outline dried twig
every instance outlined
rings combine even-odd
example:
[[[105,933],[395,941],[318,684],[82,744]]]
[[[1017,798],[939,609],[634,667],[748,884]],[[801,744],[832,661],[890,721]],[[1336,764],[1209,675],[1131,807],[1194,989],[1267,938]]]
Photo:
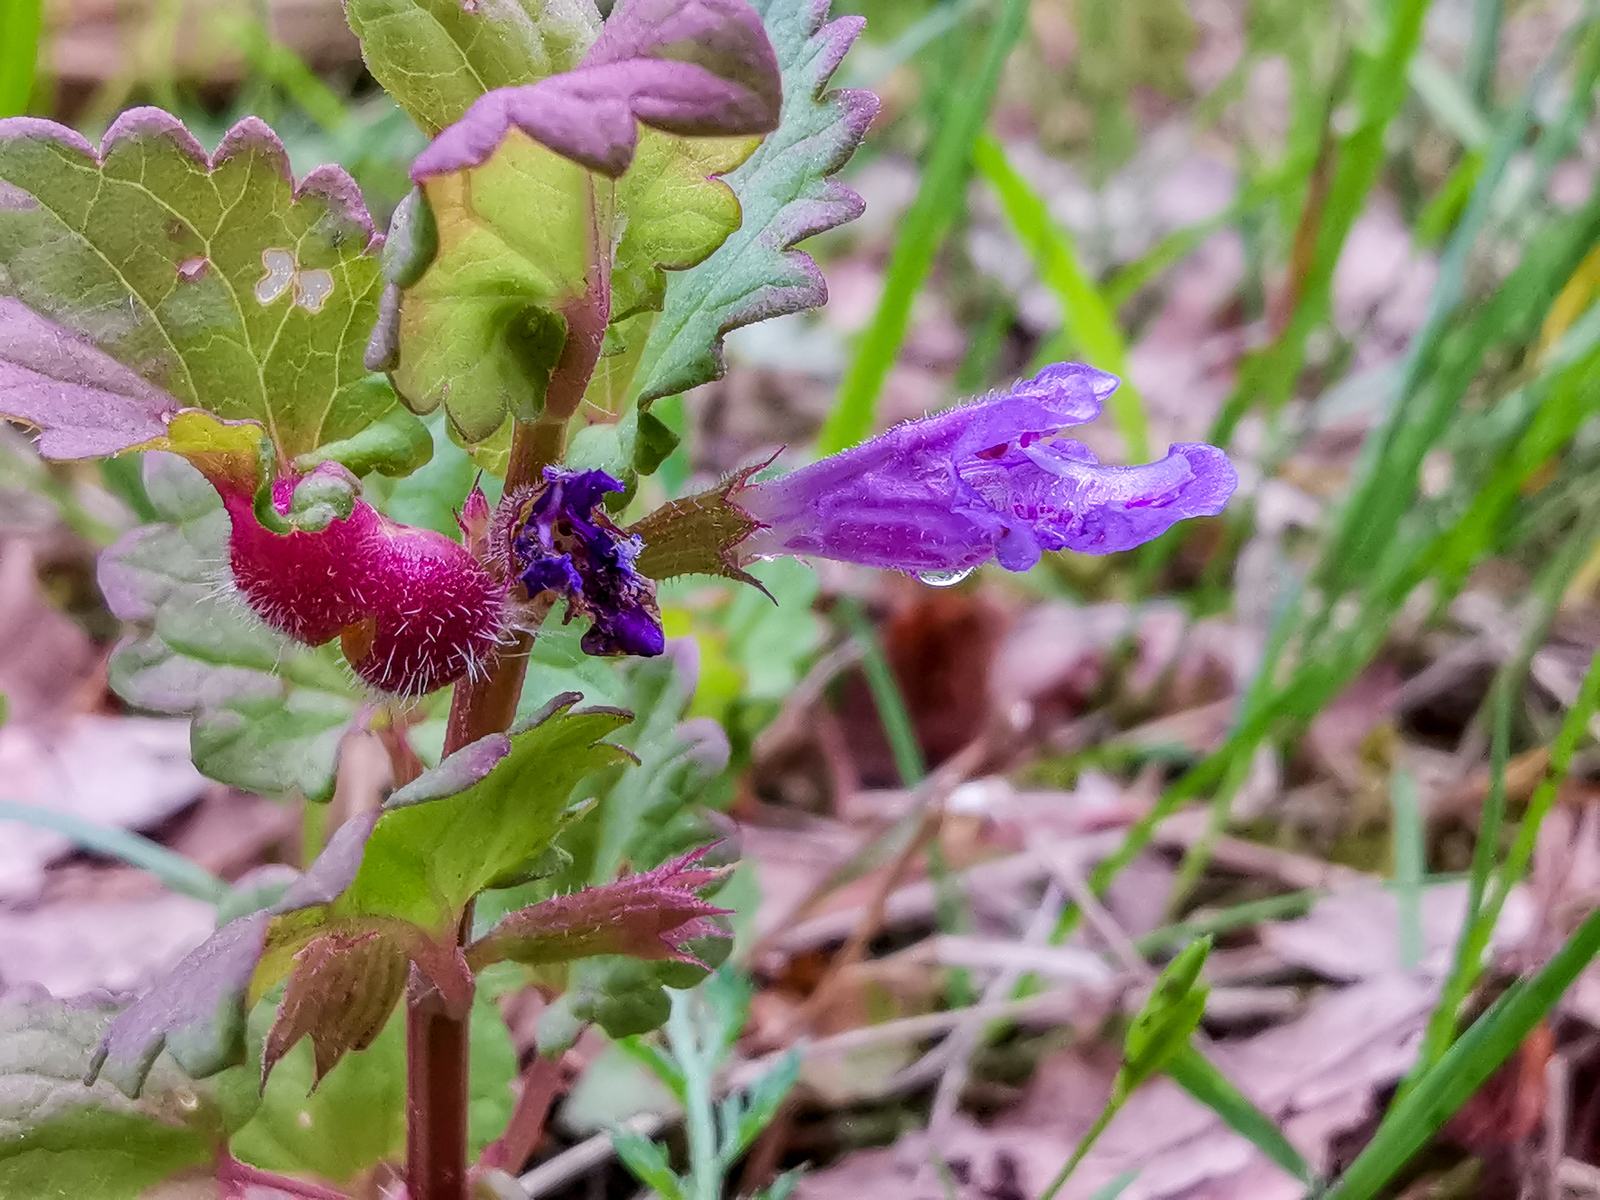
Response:
[[[968,1077],[968,1064],[987,1020],[970,1013],[936,1052],[943,1066],[929,1125],[936,1139],[948,1126],[955,1113]],[[1027,948],[1044,944],[1060,916],[1062,897],[1056,886],[1050,886],[1030,921],[1022,941]],[[1028,969],[1019,962],[997,973],[986,986],[978,1009],[994,1004],[1011,993]],[[925,1062],[933,1056],[924,1056]]]
[[[1082,913],[1086,921],[1134,978],[1144,982],[1154,979],[1155,973],[1127,935],[1083,879],[1079,863],[1071,847],[1058,842],[1051,842],[1039,847],[1038,852],[1045,862],[1055,883],[1067,894]]]
[[[991,736],[984,734],[975,739],[932,774],[916,789],[921,814],[914,832],[880,880],[865,910],[864,918],[851,934],[795,1017],[795,1023],[802,1027],[810,1024],[829,1001],[844,972],[862,958],[867,946],[882,926],[885,908],[889,897],[905,877],[916,857],[938,833],[942,825],[946,801],[953,790],[977,771],[991,756]]]
[[[1216,839],[1211,847],[1211,859],[1216,865],[1241,874],[1272,880],[1295,890],[1319,890],[1375,880],[1373,876],[1346,866],[1224,835]],[[1188,810],[1171,816],[1158,827],[1154,839],[1157,845],[1176,848],[1188,848],[1206,834],[1210,813],[1205,810]]]

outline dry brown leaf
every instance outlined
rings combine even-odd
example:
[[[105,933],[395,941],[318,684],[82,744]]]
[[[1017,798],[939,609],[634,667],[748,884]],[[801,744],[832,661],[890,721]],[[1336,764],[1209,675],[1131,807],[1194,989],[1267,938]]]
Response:
[[[215,911],[209,904],[174,894],[148,898],[89,903],[60,903],[29,911],[0,910],[0,983],[9,986],[34,983],[58,997],[70,997],[101,989],[116,992],[139,990],[202,942],[215,928]]]
[[[16,723],[0,728],[0,777],[6,780],[5,798],[75,816],[102,826],[127,829],[149,829],[195,801],[208,785],[190,761],[188,720],[79,715],[60,731],[48,732]],[[72,843],[64,836],[19,822],[0,822],[0,900],[27,900],[38,895],[46,863],[70,851]]]
[[[1403,969],[1400,957],[1399,907],[1395,892],[1375,885],[1342,889],[1318,902],[1310,914],[1298,920],[1266,923],[1260,929],[1261,942],[1285,964],[1310,970],[1331,979],[1352,981],[1385,977]],[[1423,977],[1439,981],[1448,972],[1466,905],[1466,883],[1428,887],[1421,895],[1422,954],[1418,969]],[[1523,943],[1534,931],[1534,904],[1525,890],[1520,888],[1510,893],[1490,945],[1502,952]]]
[[[1375,1095],[1407,1069],[1432,1002],[1431,988],[1393,975],[1322,995],[1300,1019],[1241,1041],[1217,1044],[1209,1051],[1220,1070],[1280,1124],[1313,1165],[1326,1167],[1334,1137],[1368,1119]],[[1124,1200],[1276,1200],[1299,1200],[1301,1188],[1170,1081],[1158,1080],[1137,1091],[1061,1194],[1065,1200],[1081,1200],[1127,1170],[1139,1171]],[[1061,1051],[1041,1063],[1019,1104],[986,1127],[958,1118],[936,1147],[959,1179],[961,1200],[995,1200],[999,1196],[1036,1197],[1052,1177],[1102,1107],[1118,1062],[1114,1053],[1092,1048]],[[856,1152],[835,1166],[803,1178],[800,1194],[807,1200],[850,1200],[865,1194],[880,1200],[940,1200],[944,1193],[930,1162],[928,1135],[916,1133],[890,1149]]]
[[[82,628],[46,601],[38,582],[36,558],[28,541],[13,537],[0,546],[0,692],[5,693],[10,723],[29,723],[59,719],[73,709],[85,707],[86,684],[98,675],[101,655]]]

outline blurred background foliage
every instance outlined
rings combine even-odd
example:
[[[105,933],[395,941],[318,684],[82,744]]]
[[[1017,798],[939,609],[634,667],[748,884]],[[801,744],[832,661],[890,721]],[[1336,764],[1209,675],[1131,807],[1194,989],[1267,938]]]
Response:
[[[1128,382],[1086,441],[1106,458],[1154,458],[1172,441],[1216,440],[1236,456],[1243,487],[1228,513],[1109,560],[1053,555],[1024,578],[990,570],[941,592],[867,572],[775,562],[757,572],[781,602],[695,579],[662,588],[668,636],[684,640],[677,684],[583,659],[567,632],[540,639],[528,701],[568,687],[651,712],[661,731],[653,770],[599,784],[619,822],[573,852],[596,873],[655,862],[736,817],[750,871],[740,878],[741,960],[760,983],[745,1029],[751,1053],[788,1042],[799,1026],[834,1034],[972,1001],[968,966],[941,961],[934,986],[866,969],[930,935],[1023,934],[1040,889],[989,904],[941,881],[936,903],[909,919],[886,916],[883,901],[919,869],[944,882],[1073,831],[1119,830],[1080,866],[1143,953],[1165,953],[1178,931],[1219,928],[1274,961],[1238,985],[1300,988],[1293,1006],[1207,1025],[1220,1040],[1310,1018],[1350,975],[1282,950],[1274,931],[1320,906],[1331,879],[1384,881],[1390,906],[1341,933],[1412,943],[1444,1000],[1402,1032],[1424,1048],[1395,1108],[1370,1103],[1398,1086],[1408,1059],[1353,1084],[1359,1118],[1317,1143],[1319,1171],[1352,1165],[1342,1196],[1447,1184],[1471,1164],[1474,1191],[1405,1191],[1405,1195],[1491,1195],[1543,1136],[1557,1163],[1600,1164],[1593,1100],[1595,1022],[1571,976],[1549,977],[1477,1029],[1472,1056],[1453,1052],[1456,1006],[1540,969],[1595,905],[1596,817],[1593,662],[1600,639],[1600,126],[1594,121],[1600,17],[1590,0],[843,0],[868,26],[834,82],[878,91],[884,109],[844,177],[868,199],[865,217],[813,244],[833,292],[828,310],[753,327],[730,338],[728,378],[656,409],[688,433],[683,451],[641,489],[644,506],[780,447],[827,449],[1074,356],[1120,373]],[[351,170],[381,225],[402,194],[421,136],[364,72],[335,0],[9,0],[0,17],[0,112],[51,115],[95,136],[133,103],[169,107],[209,146],[247,112],[272,123],[299,173],[330,160]],[[41,464],[17,433],[0,442],[0,505],[16,568],[78,632],[90,700],[47,695],[14,663],[0,667],[15,712],[116,711],[91,666],[122,630],[97,597],[93,555],[131,525],[161,516],[131,459],[92,468]],[[806,1099],[763,1164],[839,1156],[839,1195],[884,1182],[846,1152],[949,1114],[945,1085],[827,1080],[808,1065]],[[1510,1054],[1588,1081],[1561,1101],[1559,1136],[1501,1120],[1478,1084]],[[476,468],[437,426],[435,460],[407,479],[368,485],[391,515],[446,531]],[[780,926],[824,911],[852,895],[864,927],[783,951]],[[1003,1092],[1060,1047],[1007,1039],[974,1069]],[[1510,896],[1530,897],[1533,933],[1479,962]],[[1034,1194],[1055,1169],[995,1134],[968,1156],[992,1167],[1003,1146]],[[437,753],[442,707],[408,715],[417,754]],[[783,860],[830,836],[850,850],[785,875]],[[1249,865],[1239,845],[1268,849],[1327,876]],[[3,609],[13,638],[38,632],[34,600]],[[1403,1167],[1453,1111],[1480,1117]],[[1450,887],[1457,907],[1423,934],[1423,912]],[[1141,906],[1113,885],[1124,869],[1157,898]],[[1405,1109],[1430,1069],[1440,1109]],[[1070,904],[1043,940],[1080,939]],[[708,720],[727,744],[704,754]],[[969,790],[998,779],[1006,800]],[[1048,816],[1018,797],[1053,796]],[[1557,1039],[1530,1052],[1535,1025]]]

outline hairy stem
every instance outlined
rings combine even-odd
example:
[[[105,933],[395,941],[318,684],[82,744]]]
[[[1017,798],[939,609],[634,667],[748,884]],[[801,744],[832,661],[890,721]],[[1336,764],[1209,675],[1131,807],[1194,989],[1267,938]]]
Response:
[[[522,1075],[522,1087],[505,1133],[485,1150],[481,1160],[484,1165],[515,1173],[538,1148],[544,1137],[545,1125],[554,1102],[569,1086],[569,1072],[561,1059],[536,1056]]]
[[[260,1169],[241,1162],[224,1151],[217,1164],[215,1176],[225,1198],[247,1197],[265,1188],[280,1196],[302,1197],[306,1200],[344,1200],[344,1193],[315,1184]]]
[[[407,991],[407,1200],[467,1200],[468,1015],[453,1014],[437,990],[413,967]],[[463,681],[455,687],[443,751],[448,754],[493,733],[507,731],[514,721],[533,635],[524,631],[498,656],[485,679]],[[559,461],[565,446],[565,422],[547,414],[543,420],[516,425],[507,477],[507,490],[537,482],[544,466]],[[564,354],[549,387],[552,393],[581,395],[594,368],[594,356]],[[458,942],[468,940],[473,910],[469,902],[458,930]],[[569,366],[582,380],[562,377]]]

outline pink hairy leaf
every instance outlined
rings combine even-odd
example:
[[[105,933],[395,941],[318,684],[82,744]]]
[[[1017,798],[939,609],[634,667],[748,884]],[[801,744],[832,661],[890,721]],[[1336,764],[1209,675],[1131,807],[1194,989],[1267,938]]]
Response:
[[[702,899],[696,891],[721,877],[721,870],[693,866],[710,848],[701,848],[646,872],[535,904],[506,916],[494,930],[467,948],[467,960],[474,972],[493,962],[509,960],[530,965],[551,964],[600,955],[624,955],[641,960],[682,962],[704,966],[684,945],[694,939],[723,932],[709,919],[729,912]]]

